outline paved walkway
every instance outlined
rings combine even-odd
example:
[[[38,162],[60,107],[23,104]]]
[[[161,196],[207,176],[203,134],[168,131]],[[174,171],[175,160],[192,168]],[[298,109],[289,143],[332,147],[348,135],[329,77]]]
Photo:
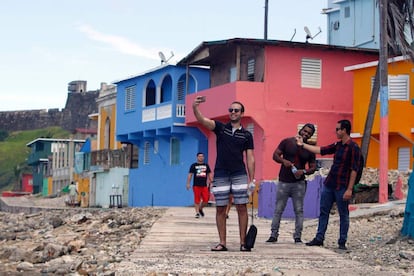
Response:
[[[233,206],[227,226],[227,252],[213,252],[209,249],[217,243],[218,237],[215,221],[215,207],[206,208],[206,217],[198,219],[194,218],[194,209],[189,207],[174,207],[167,210],[166,214],[155,223],[150,232],[142,241],[139,248],[130,256],[129,260],[125,260],[118,265],[118,275],[129,275],[133,272],[138,272],[147,275],[164,272],[170,275],[343,275],[391,275],[384,272],[384,274],[360,263],[351,261],[339,253],[320,247],[310,247],[303,244],[298,245],[294,244],[292,236],[293,222],[283,220],[281,226],[281,235],[278,242],[274,244],[264,243],[269,236],[271,220],[260,218],[253,220],[258,229],[258,233],[255,246],[252,252],[240,252],[237,216],[235,208]],[[371,208],[359,212],[362,214],[375,211]],[[304,223],[316,223],[315,219]]]

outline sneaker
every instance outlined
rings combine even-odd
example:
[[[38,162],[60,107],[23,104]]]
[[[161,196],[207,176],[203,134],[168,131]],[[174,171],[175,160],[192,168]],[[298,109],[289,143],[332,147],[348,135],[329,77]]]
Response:
[[[277,242],[277,238],[272,236],[271,237],[270,236],[268,240],[265,241],[268,243],[273,243]]]
[[[311,241],[306,243],[307,246],[323,246],[323,241],[320,241],[315,238]]]
[[[201,210],[200,208],[199,213],[201,216],[202,217],[204,217],[205,214],[204,213],[202,209]]]
[[[295,244],[297,244],[302,243],[302,242],[301,238],[295,238],[294,240]]]
[[[198,212],[195,216],[195,218],[200,218],[200,214]]]
[[[347,250],[347,246],[346,248],[345,244],[339,244],[338,249],[343,250]]]
[[[251,248],[246,247],[243,245],[240,246],[240,251],[249,252],[251,251]]]

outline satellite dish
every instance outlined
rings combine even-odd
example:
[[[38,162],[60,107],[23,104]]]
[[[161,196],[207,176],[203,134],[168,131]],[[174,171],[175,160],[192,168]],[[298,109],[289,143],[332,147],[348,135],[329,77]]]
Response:
[[[310,38],[311,39],[313,40],[313,38],[314,38],[322,32],[321,28],[320,27],[318,28],[319,30],[317,34],[313,36],[312,35],[308,27],[306,26],[305,25],[304,30],[306,34],[306,44]]]
[[[168,62],[174,55],[174,54],[171,50],[171,55],[167,60],[164,54],[162,54],[164,53],[160,51],[158,54],[161,60],[161,64],[165,63],[169,63]]]
[[[309,39],[313,39],[312,36],[312,35],[308,27],[306,26],[305,25],[304,30],[306,34],[306,41],[307,43]]]
[[[160,51],[158,54],[161,60],[161,64],[165,62],[166,62],[166,58],[164,54],[162,54],[164,53]]]

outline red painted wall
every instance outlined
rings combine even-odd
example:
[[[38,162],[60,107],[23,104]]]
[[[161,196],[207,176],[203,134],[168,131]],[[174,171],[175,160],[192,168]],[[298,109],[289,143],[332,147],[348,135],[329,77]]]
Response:
[[[26,192],[33,193],[33,178],[32,174],[23,174],[22,177],[22,192]]]
[[[228,121],[228,113],[227,109],[232,101],[237,100],[243,103],[246,109],[244,123],[255,122],[254,136],[256,164],[256,179],[265,180],[277,178],[280,166],[271,159],[274,150],[283,138],[296,135],[297,125],[309,122],[314,123],[318,129],[318,145],[325,145],[336,140],[335,131],[336,122],[341,119],[348,119],[352,121],[353,103],[353,88],[352,73],[343,71],[345,66],[375,60],[379,56],[355,51],[349,51],[330,49],[298,48],[267,46],[265,50],[265,75],[264,82],[234,82],[212,88],[187,96],[186,103],[187,108],[186,121],[189,125],[197,125],[191,107],[195,95],[207,95],[207,102],[201,105],[201,111],[206,117],[219,119],[223,121]],[[301,62],[302,58],[313,58],[322,60],[322,85],[320,89],[301,88]],[[214,167],[215,153],[215,139],[213,133],[205,131],[209,139],[209,164]]]

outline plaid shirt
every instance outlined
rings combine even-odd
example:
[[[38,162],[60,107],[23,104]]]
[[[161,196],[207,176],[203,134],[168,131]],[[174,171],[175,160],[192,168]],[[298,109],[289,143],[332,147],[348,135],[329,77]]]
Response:
[[[339,189],[341,185],[347,187],[349,183],[351,171],[353,170],[357,172],[360,165],[360,158],[359,160],[360,153],[360,149],[358,145],[350,139],[344,144],[340,141],[334,143],[327,146],[321,147],[321,155],[334,154],[333,163],[331,167],[328,175],[325,180],[324,184],[329,187]]]

